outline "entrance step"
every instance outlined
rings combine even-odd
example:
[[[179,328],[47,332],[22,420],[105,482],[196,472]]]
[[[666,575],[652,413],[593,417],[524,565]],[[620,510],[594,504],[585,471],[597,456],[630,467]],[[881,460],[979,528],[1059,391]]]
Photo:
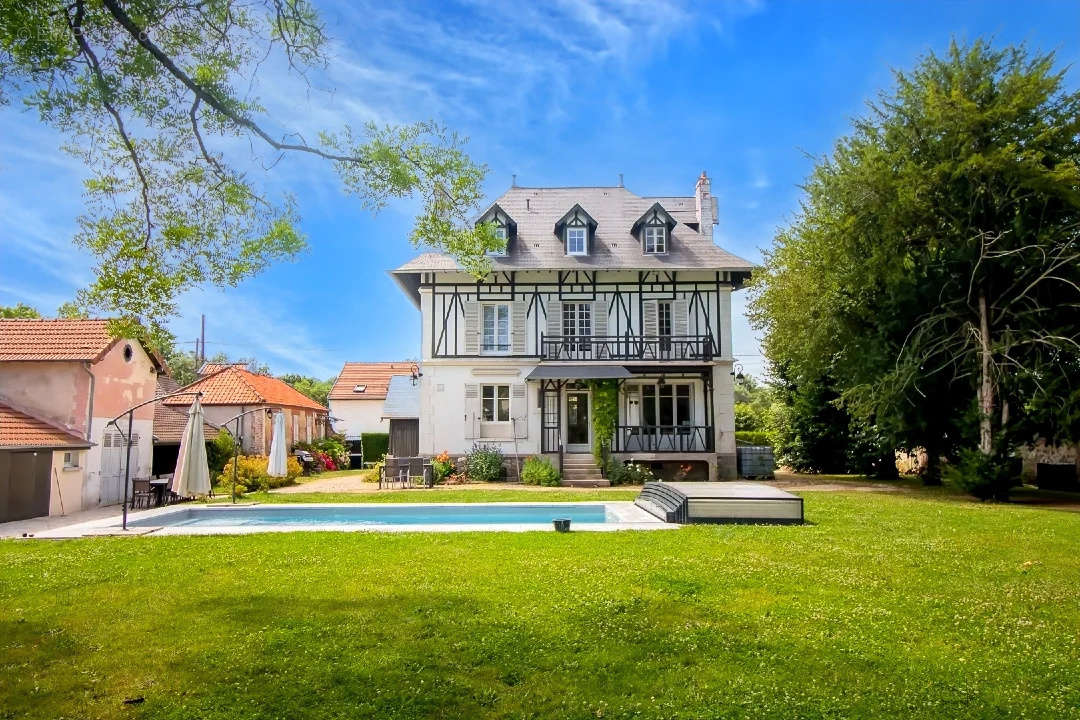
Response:
[[[591,453],[576,453],[572,454],[565,454],[563,458],[563,475],[562,482],[563,486],[580,487],[600,487],[610,485],[609,481],[602,476]]]

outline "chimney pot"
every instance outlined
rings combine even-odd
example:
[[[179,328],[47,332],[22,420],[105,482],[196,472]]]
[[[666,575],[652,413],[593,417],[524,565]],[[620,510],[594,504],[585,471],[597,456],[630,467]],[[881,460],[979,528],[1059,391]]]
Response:
[[[512,187],[517,187],[517,183],[516,178],[517,178],[516,174],[512,174]]]
[[[624,174],[620,173],[618,175],[618,187],[622,187],[624,186],[623,175]]]

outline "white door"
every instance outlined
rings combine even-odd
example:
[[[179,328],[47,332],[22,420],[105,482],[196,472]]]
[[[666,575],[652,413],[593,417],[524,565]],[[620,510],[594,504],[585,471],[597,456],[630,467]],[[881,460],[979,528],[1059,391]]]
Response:
[[[87,482],[84,494],[84,507],[103,506],[117,504],[123,502],[123,483],[125,456],[126,450],[122,435],[118,432],[104,432],[102,438],[101,465],[97,483]],[[138,435],[134,434],[132,440],[131,452],[133,456],[137,453]]]

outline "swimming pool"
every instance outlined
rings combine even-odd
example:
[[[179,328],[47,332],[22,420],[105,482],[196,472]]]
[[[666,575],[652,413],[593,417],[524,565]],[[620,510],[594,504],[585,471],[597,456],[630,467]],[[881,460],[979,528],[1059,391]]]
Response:
[[[446,532],[463,531],[498,531],[503,532],[554,531],[552,519],[570,518],[572,531],[605,531],[673,529],[679,525],[664,522],[629,501],[596,501],[575,503],[511,502],[487,503],[359,503],[204,505],[195,503],[143,510],[129,514],[127,531],[123,531],[119,515],[48,530],[37,535],[42,538],[81,537],[105,535],[202,535],[308,531]]]
[[[462,505],[416,504],[400,505],[378,504],[350,505],[322,505],[318,506],[270,505],[234,507],[192,506],[177,508],[173,512],[129,520],[128,527],[216,527],[289,525],[320,526],[450,525],[550,524],[555,518],[568,518],[574,523],[605,523],[618,520],[610,516],[605,504],[476,504]]]

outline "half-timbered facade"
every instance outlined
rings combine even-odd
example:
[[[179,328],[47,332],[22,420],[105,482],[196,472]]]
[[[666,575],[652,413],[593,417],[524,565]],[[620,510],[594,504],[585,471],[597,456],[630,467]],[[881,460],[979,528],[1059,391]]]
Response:
[[[475,442],[501,445],[506,455],[546,454],[562,466],[568,456],[592,452],[592,396],[590,380],[613,379],[619,382],[617,429],[609,444],[614,457],[675,466],[688,463],[708,470],[709,477],[735,477],[735,459],[730,296],[749,277],[750,263],[715,246],[712,236],[716,210],[708,179],[703,172],[691,197],[639,197],[621,186],[594,188],[509,188],[477,221],[495,223],[497,236],[506,240],[505,251],[492,254],[493,271],[482,281],[460,270],[450,256],[427,252],[394,271],[394,277],[422,312],[423,375],[421,379],[420,452],[426,454],[466,452]]]

